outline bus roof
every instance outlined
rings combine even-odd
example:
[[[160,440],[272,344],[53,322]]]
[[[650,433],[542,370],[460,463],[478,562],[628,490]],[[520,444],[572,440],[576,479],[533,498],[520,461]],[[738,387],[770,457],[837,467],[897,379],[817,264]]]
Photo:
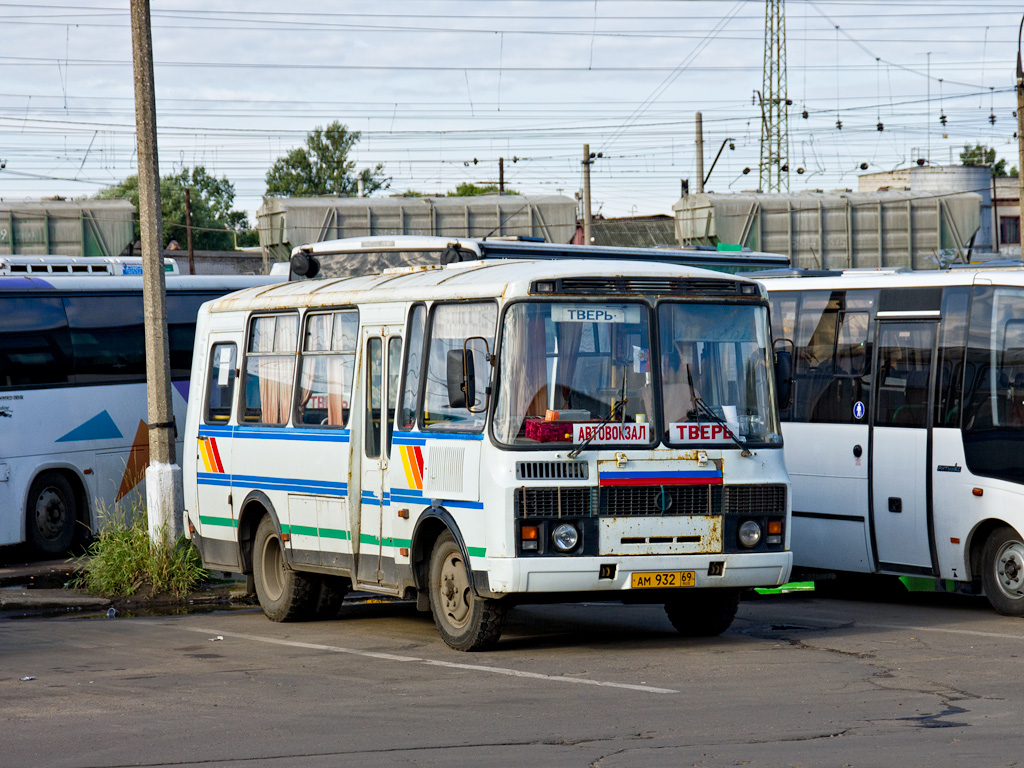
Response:
[[[674,294],[683,291],[761,295],[753,280],[703,269],[656,262],[625,262],[576,260],[540,261],[506,259],[498,261],[468,261],[439,266],[408,267],[389,269],[374,275],[308,280],[250,289],[214,301],[212,311],[230,311],[242,309],[269,309],[376,302],[526,296],[534,283],[576,278],[597,278],[597,283],[589,283],[590,290],[601,295],[642,292]],[[637,284],[646,278],[655,280],[645,286]]]
[[[766,285],[771,290],[780,291],[789,290],[858,289],[863,288],[972,285],[976,283],[1015,286],[1024,286],[1024,269],[1003,268],[999,269],[970,269],[964,268],[941,270],[901,271],[863,271],[859,270],[827,271],[817,270],[802,274],[784,274],[778,275],[756,273],[750,276]]]

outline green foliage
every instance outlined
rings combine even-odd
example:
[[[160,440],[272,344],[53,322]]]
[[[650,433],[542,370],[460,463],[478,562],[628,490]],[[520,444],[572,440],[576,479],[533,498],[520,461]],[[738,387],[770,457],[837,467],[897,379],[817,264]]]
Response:
[[[1017,176],[1017,171],[1015,167],[1007,171],[1007,161],[1003,159],[996,160],[996,149],[980,144],[973,146],[965,145],[960,154],[961,163],[966,166],[974,166],[987,165],[991,166],[993,177],[1004,177],[1008,175]]]
[[[184,249],[186,242],[185,188],[190,188],[194,248],[198,250],[233,250],[237,236],[239,245],[258,245],[258,233],[250,229],[246,213],[232,209],[235,196],[234,185],[225,177],[215,178],[202,165],[191,168],[183,168],[176,173],[161,177],[160,187],[164,245],[176,239]],[[131,200],[138,211],[139,205],[138,177],[133,175],[116,185],[101,190],[96,197],[101,199],[122,198]],[[139,227],[137,222],[135,237],[139,238]]]
[[[360,132],[350,130],[337,120],[325,128],[317,127],[307,135],[305,146],[291,150],[283,157],[277,159],[266,174],[267,196],[276,197],[286,196],[301,197],[330,195],[355,196],[358,190],[357,179],[362,179],[366,196],[389,187],[391,179],[384,176],[383,164],[379,163],[372,168],[365,168],[356,172],[355,161],[348,158],[361,136]]]
[[[145,513],[136,510],[122,511],[106,514],[102,530],[83,556],[74,559],[83,571],[74,586],[86,589],[89,593],[111,598],[119,598],[133,595],[149,587],[153,595],[169,595],[180,599],[192,591],[196,586],[207,578],[198,553],[192,543],[183,537],[172,545],[167,540],[166,524],[162,530],[159,543],[150,540]]]
[[[470,196],[493,195],[499,194],[499,187],[495,184],[478,185],[473,183],[463,182],[458,185],[455,191],[450,191],[445,194],[448,196]],[[521,194],[517,191],[506,187],[505,191],[500,194],[507,195],[516,195]]]

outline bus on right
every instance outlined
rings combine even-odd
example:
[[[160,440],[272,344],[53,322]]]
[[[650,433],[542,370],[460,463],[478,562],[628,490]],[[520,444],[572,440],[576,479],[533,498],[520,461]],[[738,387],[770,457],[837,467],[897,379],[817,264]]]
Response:
[[[781,414],[787,467],[792,481],[792,546],[795,567],[806,573],[831,573],[856,584],[858,573],[924,577],[955,582],[956,591],[985,595],[996,612],[1024,617],[1024,267],[927,271],[785,271],[780,275],[759,277],[769,290],[774,347],[792,351],[792,398]]]

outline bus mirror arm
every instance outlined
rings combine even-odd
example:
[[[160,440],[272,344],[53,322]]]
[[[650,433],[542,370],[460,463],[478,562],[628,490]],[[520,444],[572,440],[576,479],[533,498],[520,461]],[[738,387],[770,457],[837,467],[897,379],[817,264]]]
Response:
[[[784,410],[789,407],[792,396],[793,374],[793,341],[786,339],[777,339],[773,346],[775,362],[775,375],[777,391],[777,403],[780,410]],[[784,348],[788,345],[789,349]]]

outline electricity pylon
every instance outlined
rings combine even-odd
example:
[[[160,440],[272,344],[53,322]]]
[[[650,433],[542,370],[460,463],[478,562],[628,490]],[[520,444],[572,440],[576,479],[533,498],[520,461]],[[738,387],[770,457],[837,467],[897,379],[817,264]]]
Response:
[[[789,190],[788,158],[788,107],[790,103],[787,92],[786,47],[784,0],[766,0],[763,87],[759,95],[762,114],[762,122],[759,173],[759,188],[765,192],[780,192]]]

